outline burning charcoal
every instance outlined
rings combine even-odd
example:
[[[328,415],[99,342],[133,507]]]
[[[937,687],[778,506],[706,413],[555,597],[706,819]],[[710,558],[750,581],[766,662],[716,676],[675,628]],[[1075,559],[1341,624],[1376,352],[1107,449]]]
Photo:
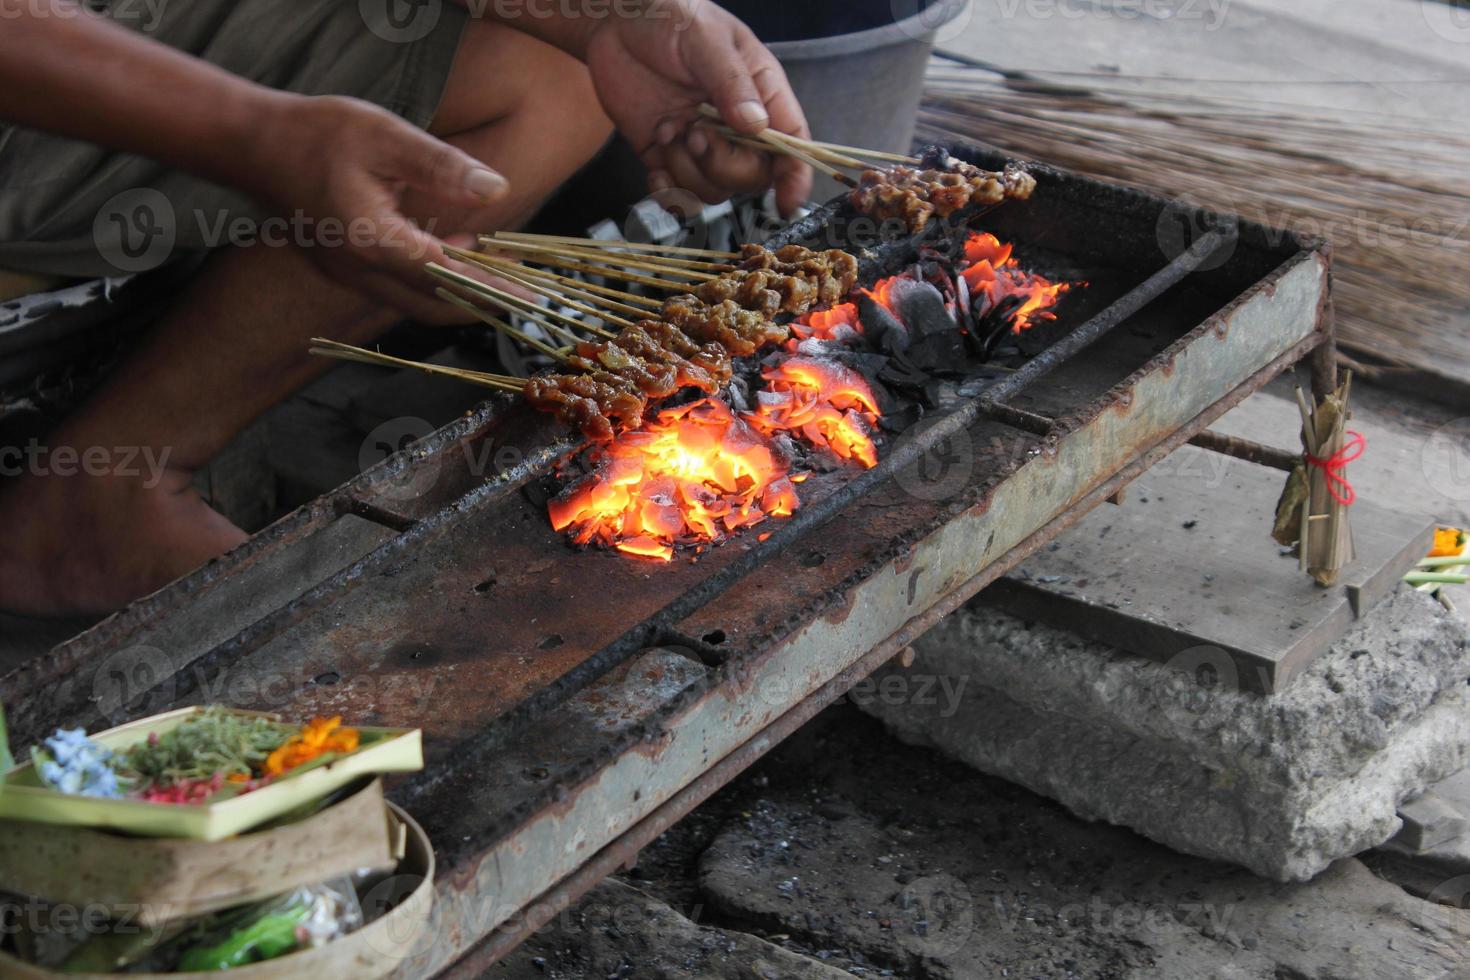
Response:
[[[910,402],[901,409],[884,413],[880,420],[881,427],[889,433],[898,434],[905,432],[923,418],[924,414],[922,407],[915,403]]]
[[[863,326],[865,334],[877,349],[891,353],[898,353],[907,349],[910,339],[908,331],[903,324],[885,308],[865,292],[859,296],[857,303],[860,320]]]
[[[731,378],[726,390],[726,400],[732,409],[738,413],[749,409],[749,385],[746,379],[737,376]]]
[[[890,301],[902,322],[907,326],[911,337],[918,338],[940,333],[957,333],[957,325],[945,307],[944,300],[938,289],[928,283],[905,278],[897,280],[890,291]]]
[[[554,478],[548,477],[537,480],[533,480],[529,482],[522,488],[522,492],[526,498],[538,511],[544,509],[548,501],[559,492],[559,488]]]
[[[928,374],[914,365],[903,354],[893,354],[878,376],[883,383],[903,388],[920,388],[929,380]]]
[[[970,335],[974,335],[976,326],[971,306],[970,292],[968,281],[962,276],[957,276],[953,278],[955,293],[955,308],[958,313],[958,326]]]
[[[931,373],[948,373],[963,372],[966,353],[964,337],[956,328],[947,332],[929,334],[911,345],[906,355],[910,363],[922,370]]]

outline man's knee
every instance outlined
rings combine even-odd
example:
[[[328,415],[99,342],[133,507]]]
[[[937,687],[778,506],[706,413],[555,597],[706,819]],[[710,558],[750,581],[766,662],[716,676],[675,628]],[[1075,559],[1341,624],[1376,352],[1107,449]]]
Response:
[[[466,29],[430,132],[447,138],[519,117],[554,123],[554,127],[543,127],[551,140],[573,140],[600,146],[611,132],[611,124],[602,111],[586,67],[571,56],[543,42],[497,23],[473,19]]]

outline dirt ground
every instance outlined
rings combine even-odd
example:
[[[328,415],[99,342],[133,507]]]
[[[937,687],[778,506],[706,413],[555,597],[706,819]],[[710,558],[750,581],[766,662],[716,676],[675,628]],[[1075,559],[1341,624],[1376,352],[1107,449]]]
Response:
[[[1126,830],[1078,820],[1054,803],[924,750],[903,746],[849,704],[830,709],[644,851],[637,868],[596,890],[484,976],[497,978],[885,976],[923,978],[1434,978],[1466,975],[1470,912],[1424,902],[1350,858],[1305,885],[1279,885],[1228,866],[1179,855]]]

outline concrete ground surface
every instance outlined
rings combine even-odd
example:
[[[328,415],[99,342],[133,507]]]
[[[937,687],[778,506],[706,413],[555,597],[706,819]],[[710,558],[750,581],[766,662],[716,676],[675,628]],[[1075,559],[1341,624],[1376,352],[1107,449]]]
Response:
[[[1470,913],[1424,900],[1376,875],[1359,859],[1342,860],[1310,883],[1281,886],[1229,865],[1183,856],[1126,830],[1078,820],[1055,803],[924,750],[907,748],[849,703],[830,709],[644,852],[637,869],[598,889],[483,976],[489,978],[830,976],[835,969],[859,977],[972,978],[1449,978],[1470,974]],[[1458,888],[1450,876],[1437,884],[1441,892]]]

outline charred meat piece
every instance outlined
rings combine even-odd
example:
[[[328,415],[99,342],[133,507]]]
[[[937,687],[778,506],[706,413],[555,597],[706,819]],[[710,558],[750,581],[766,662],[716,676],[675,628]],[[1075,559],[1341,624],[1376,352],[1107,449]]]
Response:
[[[641,425],[645,402],[616,378],[610,375],[605,379],[585,374],[547,374],[530,378],[524,390],[524,397],[537,409],[554,415],[560,420],[579,429],[588,438],[595,441],[607,441],[613,437],[613,427],[610,416],[630,426]]]
[[[702,285],[696,292],[698,298],[711,306],[716,306],[727,300],[733,300],[740,306],[769,318],[778,312],[805,313],[814,303],[831,304],[837,302],[850,292],[857,282],[857,261],[854,256],[837,249],[817,252],[798,245],[787,245],[774,252],[755,245],[746,245],[742,249],[740,266],[734,272]]]
[[[688,295],[673,298],[666,302],[663,309],[664,319],[701,343],[715,343],[721,345],[732,355],[738,357],[749,356],[768,344],[779,343],[789,337],[789,329],[756,312],[741,308],[733,299],[712,305],[701,302],[697,297]]]
[[[949,157],[947,153],[932,151],[925,156],[925,165],[942,164],[921,170],[901,166],[864,172],[857,188],[848,197],[854,210],[885,220],[900,219],[913,233],[921,230],[936,213],[944,219],[970,205],[995,205],[1007,199],[1027,200],[1035,189],[1035,180],[1026,172],[1011,165],[1001,172],[985,171],[971,164]]]
[[[623,329],[609,346],[614,347],[633,359],[659,365],[671,372],[674,378],[674,388],[693,387],[708,393],[715,393],[723,382],[702,367],[661,343],[647,328],[655,321],[645,321],[639,324]]]

